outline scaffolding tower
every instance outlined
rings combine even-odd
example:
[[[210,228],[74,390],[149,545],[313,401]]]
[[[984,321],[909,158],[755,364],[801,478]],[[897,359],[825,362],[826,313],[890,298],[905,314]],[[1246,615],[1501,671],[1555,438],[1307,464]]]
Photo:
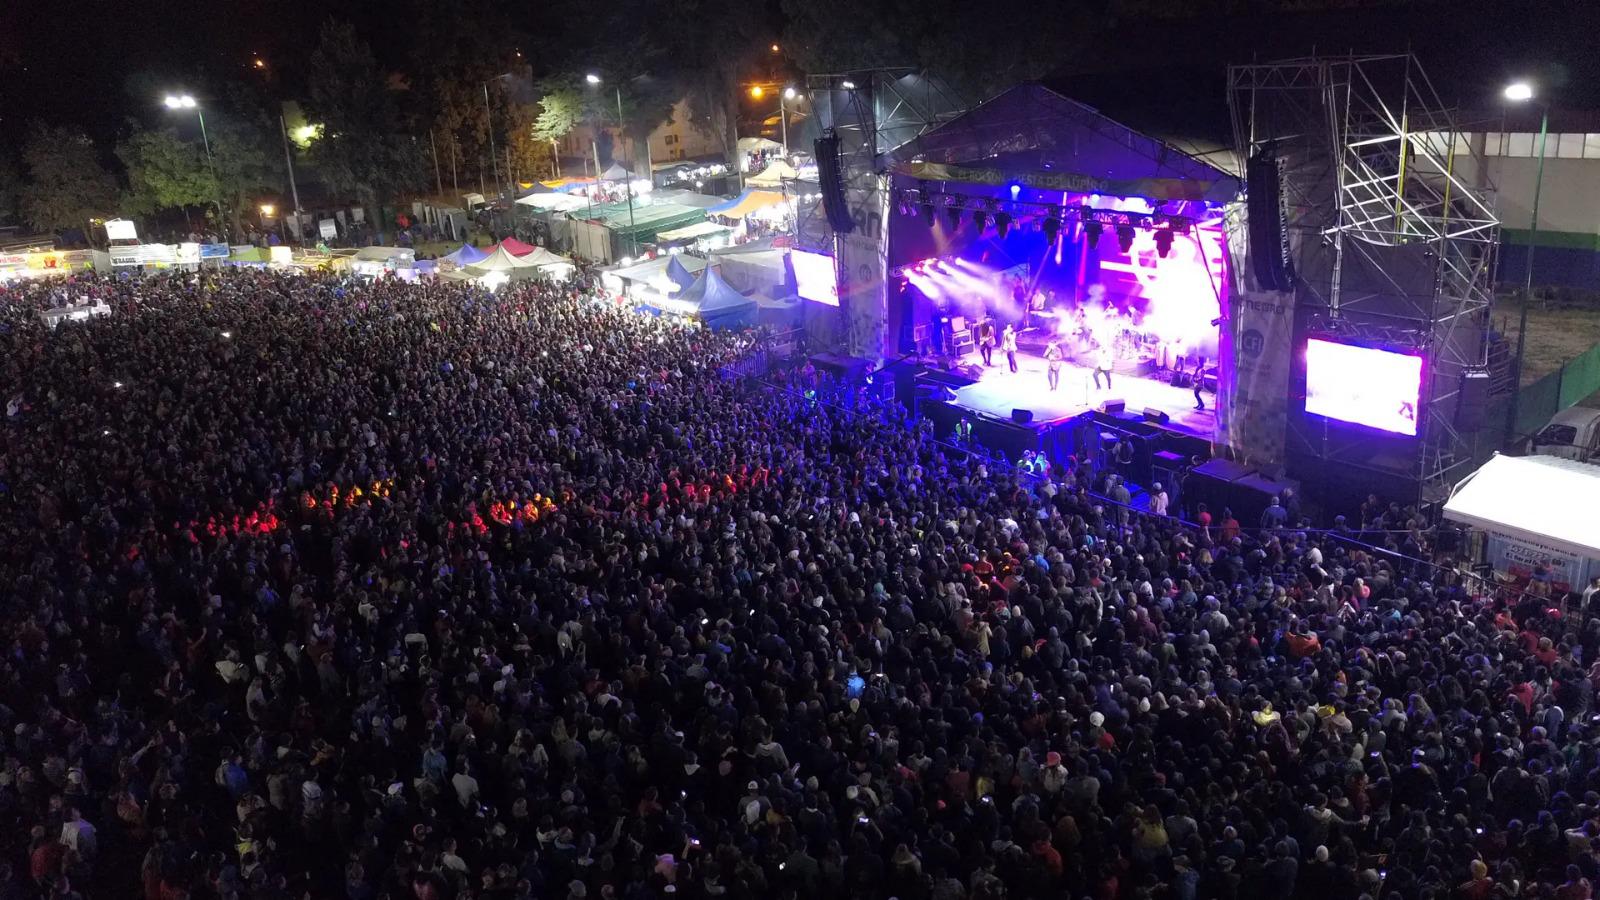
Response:
[[[1407,452],[1372,457],[1371,443],[1332,437],[1326,423],[1289,417],[1287,444],[1323,464],[1366,466],[1414,479],[1419,500],[1437,499],[1473,465],[1480,449],[1472,403],[1462,404],[1464,380],[1486,369],[1490,310],[1493,300],[1493,259],[1499,227],[1491,199],[1473,183],[1485,165],[1438,96],[1414,55],[1315,57],[1229,67],[1229,96],[1236,146],[1242,162],[1261,152],[1281,159],[1290,244],[1296,272],[1297,348],[1310,333],[1409,348],[1423,353],[1425,375],[1419,399],[1418,438]]]

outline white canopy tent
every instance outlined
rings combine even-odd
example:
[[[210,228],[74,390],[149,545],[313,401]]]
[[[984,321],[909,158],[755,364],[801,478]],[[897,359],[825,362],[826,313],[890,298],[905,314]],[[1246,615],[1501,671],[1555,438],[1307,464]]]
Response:
[[[797,179],[798,175],[795,169],[786,162],[780,159],[772,162],[758,174],[745,179],[747,185],[757,187],[780,187],[784,181]]]
[[[1600,575],[1600,530],[1594,511],[1600,508],[1600,466],[1548,456],[1511,457],[1498,454],[1456,486],[1444,508],[1444,518],[1489,532],[1497,570],[1515,570],[1519,563],[1544,566],[1559,573],[1569,586],[1581,586],[1591,572]]]
[[[516,200],[516,204],[536,210],[547,210],[559,212],[566,212],[591,206],[591,201],[582,196],[564,192],[541,192],[527,195]]]
[[[565,278],[573,271],[572,261],[539,247],[533,251],[520,257],[514,256],[501,245],[485,259],[461,269],[460,273],[494,287],[509,281],[534,277]]]

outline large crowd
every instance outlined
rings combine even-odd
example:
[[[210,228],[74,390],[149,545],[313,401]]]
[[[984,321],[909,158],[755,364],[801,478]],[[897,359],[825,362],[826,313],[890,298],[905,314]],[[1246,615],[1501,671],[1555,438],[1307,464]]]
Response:
[[[1600,717],[1592,713],[1600,623],[1582,606],[1480,596],[1465,579],[1302,531],[1201,528],[1111,506],[1089,464],[1063,460],[1036,476],[946,447],[901,410],[814,382],[773,385],[727,371],[760,350],[757,335],[717,333],[619,308],[575,282],[479,288],[242,271],[24,283],[0,291],[0,900],[79,897],[464,900],[841,897],[901,900],[1291,898],[1589,898],[1600,828]],[[112,314],[47,330],[37,311],[94,299]]]

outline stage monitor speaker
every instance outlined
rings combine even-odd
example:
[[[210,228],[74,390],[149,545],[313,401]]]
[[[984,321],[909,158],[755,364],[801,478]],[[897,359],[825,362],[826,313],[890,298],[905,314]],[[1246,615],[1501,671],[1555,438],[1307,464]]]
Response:
[[[850,233],[854,226],[845,198],[838,137],[831,129],[814,141],[814,155],[818,168],[818,180],[825,213],[831,227],[838,233]]]
[[[1249,250],[1252,268],[1260,289],[1282,291],[1293,289],[1295,279],[1287,223],[1287,214],[1282,186],[1282,163],[1270,146],[1260,150],[1247,161],[1247,207]]]
[[[1124,412],[1126,408],[1126,404],[1124,400],[1118,399],[1104,401],[1101,408],[1103,412],[1115,414]]]
[[[1018,424],[1030,424],[1033,420],[1034,415],[1032,410],[1020,408],[1013,408],[1011,412],[1011,417],[1012,421]]]
[[[1143,415],[1146,421],[1157,423],[1162,425],[1166,425],[1170,424],[1170,417],[1167,412],[1153,407],[1146,407],[1143,411]]]
[[[1456,427],[1462,431],[1469,432],[1481,430],[1486,424],[1491,378],[1490,373],[1481,369],[1470,369],[1463,372],[1456,414]]]

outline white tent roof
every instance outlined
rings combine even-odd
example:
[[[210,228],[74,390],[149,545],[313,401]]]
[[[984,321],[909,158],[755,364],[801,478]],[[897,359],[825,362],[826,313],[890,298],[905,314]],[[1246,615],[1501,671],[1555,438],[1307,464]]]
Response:
[[[410,248],[375,246],[368,246],[357,251],[355,255],[356,260],[384,262],[394,259],[409,261],[414,260],[414,250]]]
[[[481,261],[466,267],[469,272],[479,275],[489,272],[498,271],[509,271],[519,269],[535,269],[548,264],[530,260],[535,254],[531,253],[523,257],[514,256],[502,247],[497,246],[494,252]]]
[[[795,169],[786,162],[780,159],[772,162],[759,174],[746,179],[747,185],[762,186],[778,186],[785,180],[794,180],[797,176]]]
[[[1600,507],[1600,466],[1546,456],[1512,457],[1497,455],[1456,487],[1444,508],[1445,518],[1489,531],[1538,542],[1581,556],[1600,559],[1600,529],[1593,512]]]
[[[590,201],[582,197],[567,193],[559,192],[540,192],[530,194],[516,200],[516,204],[538,209],[545,210],[568,211],[590,205]]]
[[[744,137],[737,140],[737,151],[744,153],[749,153],[764,150],[774,150],[783,148],[781,143],[762,137]]]
[[[629,178],[629,172],[619,164],[613,163],[613,165],[606,169],[601,175],[601,181],[608,181],[625,180]]]

